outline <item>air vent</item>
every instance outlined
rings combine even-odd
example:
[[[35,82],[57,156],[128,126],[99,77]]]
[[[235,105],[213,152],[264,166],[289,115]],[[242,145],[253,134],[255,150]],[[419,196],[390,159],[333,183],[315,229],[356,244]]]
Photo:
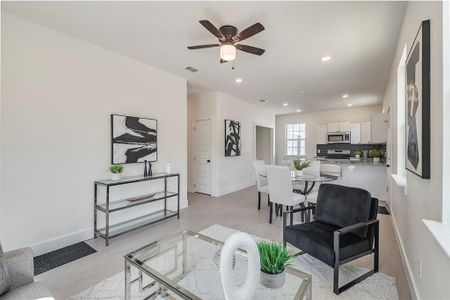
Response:
[[[193,73],[198,72],[198,69],[195,68],[191,66],[187,66],[186,68],[185,66],[185,69]]]

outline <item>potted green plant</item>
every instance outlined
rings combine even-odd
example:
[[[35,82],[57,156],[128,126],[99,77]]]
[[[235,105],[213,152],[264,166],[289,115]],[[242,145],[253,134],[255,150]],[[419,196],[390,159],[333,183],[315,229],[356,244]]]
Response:
[[[361,149],[358,147],[354,152],[354,154],[355,158],[359,160],[362,153]]]
[[[380,158],[382,155],[382,151],[377,149],[374,149],[369,152],[369,157],[373,158],[373,162],[375,163],[379,163],[380,162]]]
[[[272,242],[261,241],[257,243],[257,244],[260,255],[260,261],[261,269],[260,280],[261,284],[269,288],[279,288],[283,286],[285,282],[286,278],[286,273],[285,268],[291,261],[293,256],[288,254],[287,249],[282,245],[278,243]]]
[[[117,181],[121,179],[121,174],[123,171],[123,166],[119,164],[115,164],[110,166],[109,169],[112,175],[111,174],[111,178],[113,181]]]
[[[297,159],[293,161],[294,167],[296,171],[296,176],[303,176],[303,169],[310,167],[311,163],[309,160],[301,160]]]

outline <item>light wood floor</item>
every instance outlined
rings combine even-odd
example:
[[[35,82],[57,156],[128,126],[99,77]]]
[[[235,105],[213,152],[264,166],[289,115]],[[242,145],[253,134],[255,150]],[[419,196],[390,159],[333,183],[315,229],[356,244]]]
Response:
[[[172,219],[153,225],[119,238],[113,239],[109,247],[105,247],[103,239],[98,238],[87,242],[99,252],[39,275],[37,279],[49,287],[57,299],[65,299],[80,292],[113,275],[123,270],[124,261],[123,255],[133,250],[163,237],[167,234],[182,229],[187,229],[199,231],[213,224],[219,224],[277,241],[282,241],[282,219],[276,217],[273,224],[268,224],[268,205],[262,205],[261,210],[257,210],[256,203],[257,196],[255,188],[252,187],[217,198],[199,194],[189,194],[189,207],[182,210],[180,220]],[[380,271],[397,279],[397,289],[401,300],[411,298],[401,263],[399,250],[393,230],[391,216],[379,215],[380,223]],[[352,263],[371,268],[372,259],[368,256]],[[262,204],[268,204],[263,196]]]

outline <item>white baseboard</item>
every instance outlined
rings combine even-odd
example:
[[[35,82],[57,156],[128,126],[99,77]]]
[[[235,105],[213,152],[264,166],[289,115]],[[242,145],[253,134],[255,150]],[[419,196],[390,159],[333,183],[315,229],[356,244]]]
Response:
[[[407,257],[404,245],[400,236],[400,234],[395,220],[395,216],[394,211],[390,208],[394,230],[395,235],[400,249],[400,255],[402,260],[402,264],[406,277],[407,282],[409,287],[412,299],[416,300],[420,300],[420,296],[418,292],[418,288],[414,280],[413,273],[413,271]]]
[[[82,230],[53,238],[46,241],[34,244],[30,246],[32,249],[35,256],[43,254],[52,251],[83,241],[93,238],[93,228],[88,228]]]
[[[93,238],[93,227],[87,228],[79,231],[60,236],[47,240],[43,242],[37,243],[30,246],[32,249],[35,256],[50,252],[58,249],[84,241],[88,240]],[[188,205],[188,201],[188,199],[180,200],[180,209],[186,208]],[[175,207],[171,209],[177,209]]]
[[[253,180],[249,180],[249,181],[241,183],[237,185],[230,186],[225,188],[219,189],[215,195],[213,193],[213,196],[218,197],[240,190],[247,188],[253,185],[255,185],[255,181]]]

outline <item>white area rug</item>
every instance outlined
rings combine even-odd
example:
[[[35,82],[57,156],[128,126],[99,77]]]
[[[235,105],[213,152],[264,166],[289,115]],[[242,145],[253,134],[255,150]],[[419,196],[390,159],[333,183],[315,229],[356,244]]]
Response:
[[[395,279],[382,273],[376,273],[365,280],[337,296],[332,291],[332,268],[307,254],[295,257],[292,266],[293,267],[312,275],[312,284],[313,288],[312,297],[315,300],[341,299],[356,300],[383,299],[390,300],[394,300],[398,299]],[[86,290],[70,298],[70,300],[115,300],[123,299],[124,289],[124,278],[123,271],[113,276]],[[224,242],[229,236],[237,231],[230,228],[215,224],[199,232],[205,235]],[[366,268],[345,265],[340,268],[340,283],[341,285],[368,271]],[[134,284],[132,290],[132,299],[135,300],[141,299],[138,294],[137,289],[137,284]],[[261,238],[254,236],[255,240],[260,240]],[[221,299],[216,297],[212,297],[208,299]]]

